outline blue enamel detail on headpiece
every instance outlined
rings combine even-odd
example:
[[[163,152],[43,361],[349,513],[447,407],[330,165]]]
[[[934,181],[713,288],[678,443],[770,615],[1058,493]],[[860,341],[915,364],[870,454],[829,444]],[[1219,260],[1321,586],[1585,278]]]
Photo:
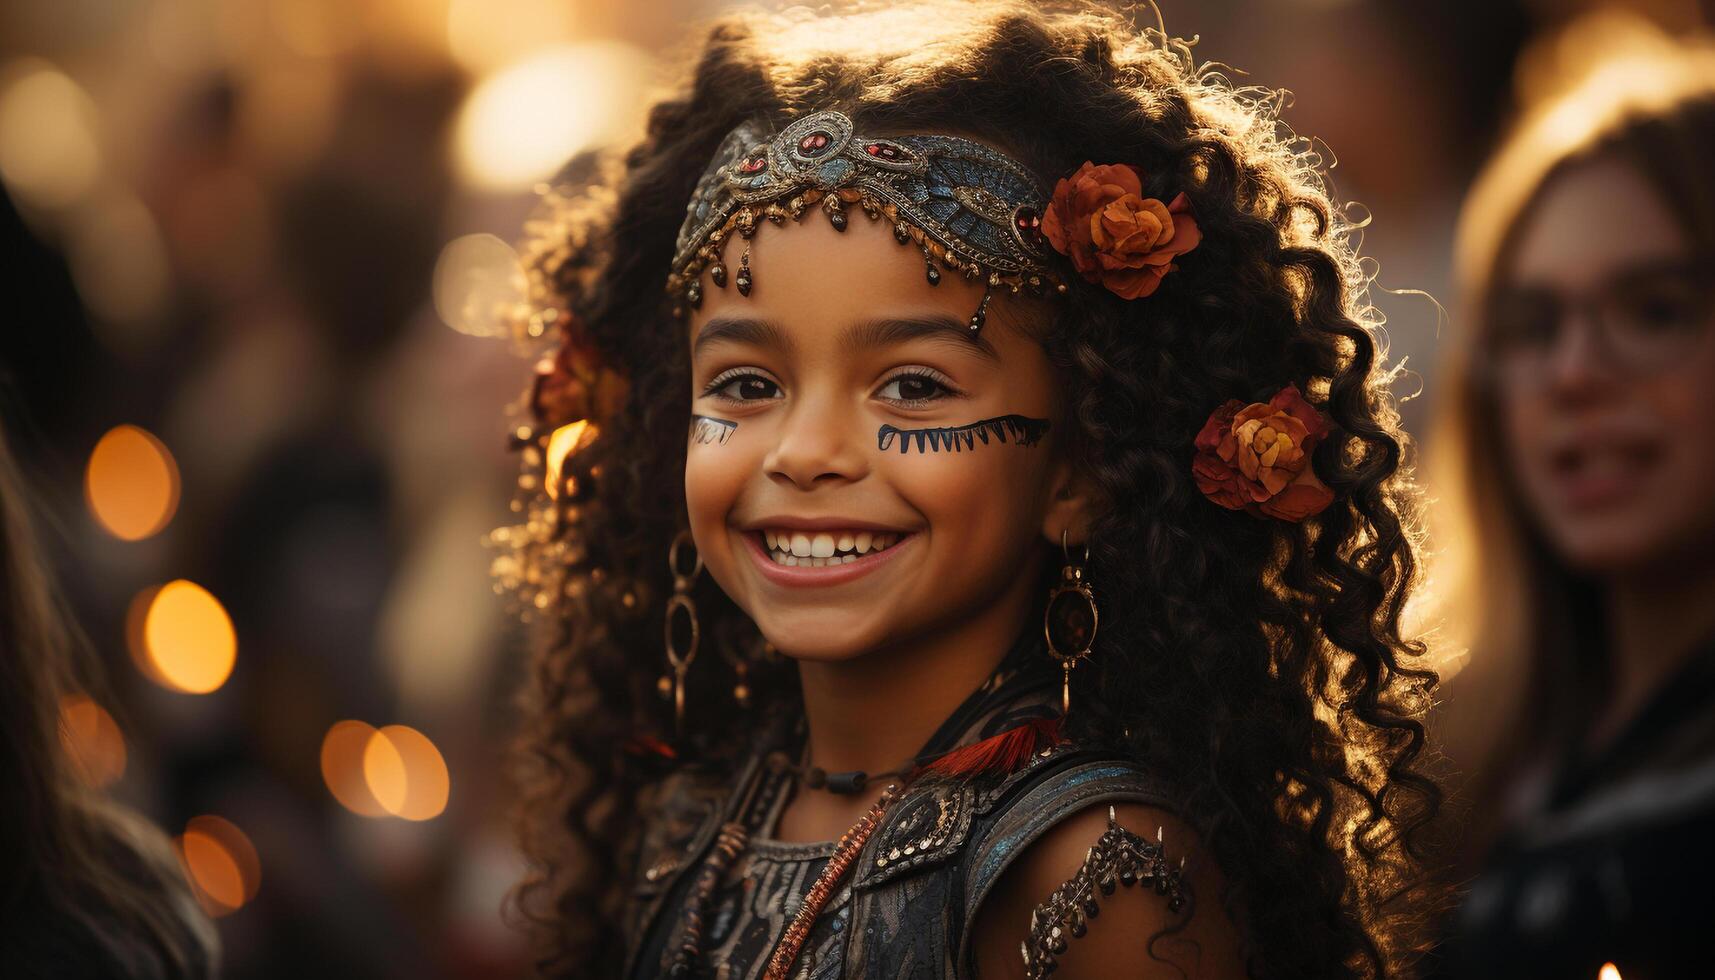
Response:
[[[704,248],[711,234],[747,206],[760,218],[761,209],[817,188],[829,193],[850,188],[862,192],[867,207],[890,202],[901,222],[915,227],[947,253],[976,268],[972,271],[1018,286],[1059,286],[1059,277],[1049,269],[1041,239],[1019,234],[1014,226],[1020,209],[1040,215],[1050,196],[1026,167],[1007,155],[974,140],[939,133],[869,138],[855,132],[851,118],[834,109],[806,114],[772,136],[751,121],[737,126],[724,138],[697,185],[688,214],[677,237],[672,269],[676,278],[710,258]]]

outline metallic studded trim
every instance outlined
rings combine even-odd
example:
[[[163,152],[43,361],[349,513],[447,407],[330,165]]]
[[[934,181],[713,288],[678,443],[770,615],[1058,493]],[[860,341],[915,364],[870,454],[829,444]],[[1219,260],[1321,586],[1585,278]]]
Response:
[[[1026,849],[1061,820],[1092,805],[1128,802],[1176,810],[1175,795],[1169,786],[1130,760],[1083,760],[1073,752],[1022,791],[1010,795],[997,810],[985,834],[974,836],[966,854],[965,904],[956,962],[970,965],[971,929],[980,905],[1007,867]]]
[[[654,883],[670,875],[680,867],[683,862],[680,855],[668,854],[651,864],[643,873],[644,882]]]
[[[1064,742],[1041,750],[1025,765],[979,795],[976,805],[977,815],[986,814],[991,810],[1023,781],[1036,775],[1042,768],[1079,751],[1088,751],[1087,747],[1071,742]]]
[[[956,854],[965,843],[975,817],[983,815],[1024,780],[1038,773],[1042,767],[1081,749],[1073,743],[1064,743],[1040,750],[1029,763],[998,781],[963,781],[955,783],[932,782],[911,793],[895,807],[894,813],[878,831],[854,887],[869,888]]]
[[[671,775],[660,797],[663,801],[681,801],[666,808],[651,821],[640,852],[633,892],[633,904],[628,921],[629,936],[624,976],[633,976],[643,937],[648,934],[675,885],[714,842],[721,825],[743,801],[744,793],[733,793],[727,786],[703,784],[686,771]],[[741,769],[735,781],[738,787],[747,787],[761,772],[760,762],[753,758]]]
[[[873,887],[916,869],[955,855],[968,837],[973,815],[976,790],[967,783],[944,783],[927,787],[902,799],[875,835],[867,854],[860,861],[860,873],[854,884],[855,889]]]
[[[1147,841],[1118,824],[1113,805],[1108,808],[1108,827],[1088,853],[1080,869],[1033,910],[1028,938],[1020,944],[1027,980],[1044,980],[1058,968],[1058,957],[1068,949],[1068,938],[1080,938],[1086,934],[1089,920],[1099,916],[1099,896],[1113,895],[1116,885],[1129,887],[1141,881],[1151,883],[1158,894],[1166,897],[1169,911],[1179,912],[1185,904],[1182,876],[1184,860],[1171,867],[1166,859],[1160,827],[1154,842]]]
[[[645,851],[643,869],[634,888],[633,904],[628,925],[632,933],[624,975],[631,976],[638,954],[637,939],[644,935],[660,913],[663,904],[678,879],[697,856],[713,842],[720,823],[718,806],[711,804],[699,811],[701,816],[691,837],[676,836],[672,839],[659,842]]]

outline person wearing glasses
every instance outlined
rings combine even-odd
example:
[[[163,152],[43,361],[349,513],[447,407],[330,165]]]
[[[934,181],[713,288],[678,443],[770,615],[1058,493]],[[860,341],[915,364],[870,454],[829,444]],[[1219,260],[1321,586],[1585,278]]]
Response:
[[[1437,964],[1446,976],[1645,978],[1686,975],[1711,926],[1709,880],[1715,867],[1715,187],[1715,52],[1640,33],[1629,40],[1606,22],[1598,44],[1560,48],[1609,52],[1579,83],[1524,118],[1479,178],[1463,214],[1457,252],[1469,328],[1444,374],[1443,425],[1430,445],[1459,466],[1456,478],[1437,485],[1436,546],[1469,558],[1471,590],[1448,626],[1471,631],[1469,665],[1446,687],[1438,721],[1470,809],[1464,902],[1450,920]]]

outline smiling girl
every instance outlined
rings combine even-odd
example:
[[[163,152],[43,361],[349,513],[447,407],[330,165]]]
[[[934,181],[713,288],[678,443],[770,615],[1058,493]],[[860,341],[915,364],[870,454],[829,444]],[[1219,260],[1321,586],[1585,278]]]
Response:
[[[620,160],[582,156],[561,174],[532,233],[533,302],[520,324],[560,342],[540,364],[520,438],[527,472],[499,574],[557,629],[534,663],[527,698],[526,847],[535,868],[516,896],[543,939],[543,973],[570,976],[858,977],[1371,976],[1396,973],[1404,956],[1392,901],[1416,878],[1410,835],[1435,810],[1436,789],[1414,770],[1430,676],[1397,625],[1414,569],[1401,445],[1345,223],[1268,108],[1194,63],[1187,47],[1097,5],[930,2],[836,15],[736,13],[712,27],[683,91],[653,107],[647,137]]]

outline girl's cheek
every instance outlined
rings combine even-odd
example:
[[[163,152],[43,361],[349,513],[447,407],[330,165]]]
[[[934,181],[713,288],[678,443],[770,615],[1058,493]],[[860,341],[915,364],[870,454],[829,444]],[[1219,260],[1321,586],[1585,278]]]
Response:
[[[1025,513],[1043,474],[1047,456],[1042,446],[981,445],[972,450],[923,454],[883,453],[877,465],[901,497],[923,514],[931,530],[945,543],[971,548],[970,557],[984,549],[980,542],[994,538],[1035,532]]]
[[[755,471],[759,462],[751,457],[761,450],[748,445],[755,440],[745,440],[738,427],[716,427],[701,437],[694,423],[687,450],[685,473],[685,490],[687,510],[693,536],[708,561],[721,546],[716,539],[723,538],[728,516],[739,501],[748,474]],[[726,438],[717,438],[722,430]]]
[[[1007,468],[992,459],[980,459],[976,453],[906,458],[885,457],[884,465],[902,496],[915,503],[929,516],[945,513],[959,513],[974,505],[982,506],[982,488],[991,485],[1006,474]]]

